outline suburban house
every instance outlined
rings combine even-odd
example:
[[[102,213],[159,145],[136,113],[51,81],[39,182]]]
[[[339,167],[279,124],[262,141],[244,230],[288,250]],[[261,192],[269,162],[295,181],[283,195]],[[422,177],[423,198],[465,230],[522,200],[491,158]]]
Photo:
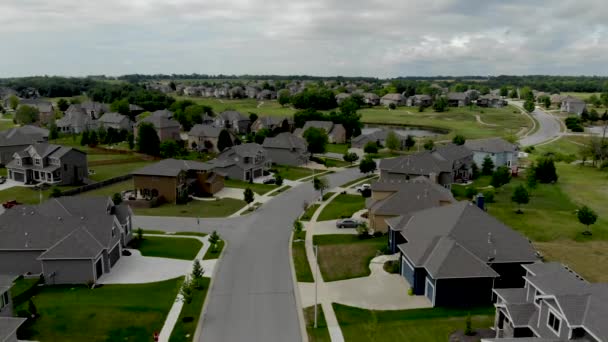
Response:
[[[135,137],[137,140],[139,126],[144,123],[151,123],[154,127],[158,135],[161,142],[168,140],[180,140],[180,129],[181,125],[173,118],[173,112],[166,110],[160,110],[152,113],[147,117],[138,122],[137,123],[135,129]]]
[[[216,126],[222,128],[230,130],[237,134],[244,134],[248,133],[250,123],[250,119],[239,112],[235,111],[224,111],[217,116],[216,121]]]
[[[0,317],[0,342],[18,342],[17,336],[16,334],[18,329],[22,324],[26,322],[27,318],[7,317]]]
[[[522,286],[524,273],[521,264],[532,263],[538,261],[534,248],[526,237],[508,227],[468,200],[452,204],[423,210],[386,220],[390,230],[395,232],[396,243],[400,254],[400,273],[410,285],[414,294],[426,296],[434,306],[462,306],[471,307],[492,303],[493,288],[506,288]]]
[[[277,98],[277,94],[276,92],[271,90],[266,89],[259,92],[256,97],[259,100],[272,100]]]
[[[168,203],[176,203],[180,197],[185,197],[191,194],[202,196],[206,194],[214,194],[224,188],[224,177],[216,172],[212,172],[208,164],[189,160],[164,159],[156,163],[144,167],[132,172],[134,184],[134,188],[137,193],[139,198],[146,198],[163,197]]]
[[[265,117],[260,117],[255,121],[252,124],[250,129],[252,133],[256,133],[262,129],[267,129],[271,131],[277,130],[281,130],[285,132],[291,132],[294,124],[292,119],[285,117],[267,116],[263,116]]]
[[[471,104],[471,101],[469,97],[466,93],[462,92],[451,92],[447,94],[448,105],[451,107],[462,107],[467,106]]]
[[[10,290],[17,276],[13,275],[5,274],[0,274],[0,317],[11,317],[13,313],[13,305]]]
[[[479,97],[476,101],[476,104],[481,107],[500,108],[504,107],[508,104],[506,100],[503,99],[499,96],[488,94],[489,95],[484,95]]]
[[[99,127],[97,121],[104,113],[109,112],[109,106],[106,104],[95,102],[86,102],[81,104],[71,104],[65,112],[63,117],[56,121],[57,126],[59,131],[65,133],[71,133],[78,134],[88,130],[95,130]]]
[[[9,179],[25,184],[40,183],[67,185],[81,184],[88,175],[87,160],[87,154],[81,151],[70,147],[45,143],[38,143],[30,146],[21,151],[14,153],[12,161],[6,165]]]
[[[423,95],[414,95],[409,97],[406,102],[406,106],[413,107],[420,107],[418,106],[428,107],[432,105],[433,100],[431,96],[422,94]]]
[[[501,138],[489,138],[485,139],[467,140],[464,145],[473,152],[473,160],[480,170],[486,157],[490,157],[495,167],[506,166],[510,168],[516,167],[518,164],[518,156],[519,150],[518,146],[507,141]]]
[[[210,125],[202,124],[194,125],[188,133],[188,147],[194,150],[203,151],[215,152],[219,152],[217,147],[219,135],[222,130],[221,128]]]
[[[582,100],[578,98],[570,96],[566,96],[566,97],[562,99],[560,110],[561,112],[565,112],[575,114],[580,116],[582,113],[586,112],[586,103]]]
[[[133,104],[129,104],[129,110],[131,115],[134,116],[138,115],[144,112],[145,111],[143,107]]]
[[[377,94],[373,93],[364,93],[362,94],[363,98],[363,102],[368,105],[371,106],[376,106],[380,104],[380,98]]]
[[[48,141],[49,132],[47,129],[29,125],[14,128],[4,131],[0,131],[0,165],[5,165],[11,161],[15,152],[21,151],[31,145],[37,143],[42,143]]]
[[[330,121],[318,121],[314,120],[312,121],[307,121],[299,132],[301,132],[300,137],[308,128],[312,127],[323,130],[327,133],[329,142],[332,143],[346,143],[346,130],[342,124],[335,124]]]
[[[274,137],[266,137],[262,146],[266,151],[268,158],[275,164],[295,166],[301,165],[306,163],[308,159],[307,143],[304,139],[288,132],[283,132]]]
[[[366,200],[366,207],[369,212],[370,229],[384,233],[388,232],[388,226],[385,220],[417,211],[433,207],[450,204],[455,202],[451,191],[433,182],[427,178],[422,176],[407,180],[383,181],[375,182],[371,184],[372,196]],[[389,236],[389,243],[392,253],[396,253],[397,249],[394,237]]]
[[[385,130],[381,129],[368,134],[362,134],[358,136],[351,139],[351,148],[364,148],[367,143],[372,142],[385,146],[386,139],[390,132],[393,132],[399,140],[401,149],[405,148],[406,137],[394,131],[390,130]]]
[[[340,93],[335,96],[335,97],[337,104],[340,104],[345,100],[351,97],[351,94],[347,93]]]
[[[550,96],[551,104],[554,106],[561,106],[562,102],[566,97],[567,96],[556,94]]]
[[[380,180],[408,180],[415,177],[424,176],[441,185],[449,189],[454,182],[469,180],[472,173],[473,154],[468,148],[462,145],[449,144],[441,146],[432,151],[426,151],[415,154],[389,159],[382,159],[379,164],[380,176]]]
[[[396,106],[403,106],[406,104],[406,100],[404,96],[402,94],[396,93],[391,93],[384,95],[380,100],[380,104],[387,107],[393,104]]]
[[[52,122],[55,117],[55,110],[53,106],[52,102],[39,99],[20,99],[19,106],[29,106],[37,109],[40,115],[39,119],[40,123],[45,124]]]
[[[608,341],[608,283],[589,283],[571,270],[559,263],[538,263],[522,265],[525,272],[523,288],[495,289],[494,293],[496,297],[496,313],[494,330],[498,333],[495,339],[483,339],[488,342],[513,341],[584,341],[603,342]]]
[[[247,144],[236,145],[229,148],[220,153],[216,159],[206,162],[210,169],[217,173],[233,179],[247,181],[263,176],[264,172],[272,165],[266,150],[261,145],[253,143],[245,143]]]
[[[108,112],[110,113],[104,113],[98,120],[99,125],[105,129],[112,128],[118,131],[125,130],[129,132],[133,132],[133,125],[129,117],[118,113]]]
[[[46,284],[93,283],[110,271],[121,257],[123,248],[132,238],[131,211],[127,205],[115,205],[109,197],[62,197],[53,199],[34,206],[17,206],[5,211],[0,217],[0,273],[13,274],[42,274]]]

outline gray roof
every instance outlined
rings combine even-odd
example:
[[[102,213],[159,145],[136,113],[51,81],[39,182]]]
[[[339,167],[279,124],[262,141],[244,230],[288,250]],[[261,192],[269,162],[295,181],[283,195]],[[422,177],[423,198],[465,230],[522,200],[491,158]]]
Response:
[[[146,166],[132,172],[133,175],[159,176],[172,177],[177,176],[180,172],[193,170],[200,171],[207,171],[211,168],[208,163],[204,163],[196,161],[187,160],[165,159],[158,162]]]
[[[22,99],[19,101],[19,105],[23,105],[37,108],[39,111],[43,113],[47,112],[52,112],[53,110],[53,106],[51,102],[39,99]]]
[[[405,99],[402,94],[396,93],[391,93],[384,95],[381,99],[385,100],[402,101]]]
[[[218,138],[222,129],[218,127],[211,125],[199,124],[195,124],[191,129],[188,134],[190,136],[199,137]]]
[[[37,154],[42,158],[60,158],[71,151],[75,151],[80,153],[85,154],[85,153],[81,151],[74,148],[64,146],[45,143],[37,143],[29,146],[23,150],[16,153],[18,155],[22,158],[26,158],[30,156],[29,151]],[[7,164],[7,168],[13,168],[22,169],[27,168],[33,166],[37,169],[48,170],[48,171],[53,170],[60,167],[57,165],[46,165],[36,166],[32,163],[33,164],[27,164],[18,165],[16,160],[14,159]]]
[[[501,138],[490,138],[486,139],[467,140],[464,145],[469,149],[473,151],[486,152],[493,153],[514,152],[518,151],[518,147],[516,145],[509,142]]]
[[[394,158],[380,160],[379,165],[379,170],[386,170],[391,173],[396,173],[420,175],[427,175],[431,173],[439,174],[441,172],[452,172],[452,164],[444,160],[434,157],[429,150],[415,154]]]
[[[510,316],[514,327],[526,327],[534,314],[536,310],[536,306],[532,303],[517,303],[515,304],[509,304],[505,305],[506,309]]]
[[[450,144],[442,145],[435,148],[432,152],[433,156],[443,160],[449,161],[451,163],[464,158],[471,157],[473,152],[464,145],[458,145],[451,143]]]
[[[403,215],[424,209],[430,208],[453,202],[455,201],[450,191],[442,186],[436,184],[424,177],[420,177],[412,180],[401,183],[387,182],[377,182],[372,185],[372,189],[378,191],[379,188],[384,188],[386,192],[391,185],[396,190],[395,193],[381,200],[375,202],[370,198],[367,202],[367,208],[373,213],[377,215],[387,215],[392,216]],[[379,183],[383,185],[376,185]]]
[[[523,288],[502,288],[498,289],[493,290],[497,293],[497,295],[504,299],[504,301],[511,303],[522,303],[526,302],[527,289]]]
[[[288,117],[272,116],[262,116],[257,119],[254,123],[255,124],[260,124],[264,126],[265,127],[269,127],[282,125],[283,121],[287,120],[289,124],[293,121],[289,118]]]
[[[29,145],[35,143],[44,141],[48,138],[49,132],[47,129],[29,125],[20,127],[14,128],[4,131],[0,131],[0,146],[12,146]]]
[[[64,259],[67,255],[71,259],[94,259],[103,251],[104,247],[87,229],[85,226],[77,228],[55,244],[47,249],[47,251],[41,254],[37,259],[41,260]]]
[[[93,111],[97,113],[103,113],[108,112],[110,111],[110,107],[108,104],[91,101],[87,101],[80,104],[80,107],[86,111],[87,113]]]
[[[225,111],[219,114],[219,115],[222,119],[226,120],[235,121],[247,121],[250,119],[238,111]]]
[[[467,98],[468,100],[468,95],[466,93],[462,92],[451,92],[447,94],[447,95],[448,100],[452,100],[465,101]]]
[[[180,127],[180,123],[173,119],[173,112],[166,110],[160,110],[152,113],[147,117],[140,121],[143,122],[152,123],[156,129]]]
[[[119,113],[110,112],[108,113],[104,113],[98,120],[103,123],[112,124],[118,124],[122,122],[123,120],[128,119],[128,117]]]
[[[585,104],[585,101],[577,97],[574,97],[569,95],[563,98],[562,97],[562,102],[568,102],[572,104],[575,103]]]
[[[334,124],[333,122],[329,121],[320,121],[315,120],[311,121],[307,121],[304,125],[302,129],[304,133],[308,128],[313,127],[325,130],[325,132],[329,134],[333,128]]]
[[[26,318],[6,317],[0,317],[0,342],[8,341],[8,338],[14,335],[18,328],[27,320]]]
[[[271,148],[286,149],[290,150],[294,149],[301,150],[307,150],[307,144],[305,140],[288,132],[283,132],[274,137],[268,137],[264,139],[263,146],[265,148]]]
[[[399,139],[403,140],[407,139],[404,136],[392,130],[378,130],[368,134],[362,134],[356,137],[352,138],[351,143],[355,145],[363,145],[371,141],[373,142],[386,140],[387,137],[390,132],[393,132]]]

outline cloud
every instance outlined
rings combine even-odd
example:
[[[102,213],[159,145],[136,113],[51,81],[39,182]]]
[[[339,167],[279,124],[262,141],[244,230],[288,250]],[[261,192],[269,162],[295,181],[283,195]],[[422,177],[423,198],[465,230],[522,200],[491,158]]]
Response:
[[[521,0],[416,0],[392,2],[384,0],[298,0],[271,2],[260,0],[53,0],[3,0],[0,6],[0,33],[3,38],[0,75],[62,74],[67,75],[146,73],[190,73],[356,75],[387,77],[410,75],[563,74],[590,74],[607,75],[608,27],[604,24],[608,11],[601,0],[541,0],[532,2]]]

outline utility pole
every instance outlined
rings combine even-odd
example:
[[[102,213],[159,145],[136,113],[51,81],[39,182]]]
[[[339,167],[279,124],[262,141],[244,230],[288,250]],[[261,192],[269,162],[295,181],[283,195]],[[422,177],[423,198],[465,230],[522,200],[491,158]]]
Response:
[[[319,277],[318,272],[319,268],[318,253],[318,245],[314,245],[316,265],[317,265],[315,275],[315,299],[314,320],[314,328],[317,328],[317,323],[318,303],[317,286]]]

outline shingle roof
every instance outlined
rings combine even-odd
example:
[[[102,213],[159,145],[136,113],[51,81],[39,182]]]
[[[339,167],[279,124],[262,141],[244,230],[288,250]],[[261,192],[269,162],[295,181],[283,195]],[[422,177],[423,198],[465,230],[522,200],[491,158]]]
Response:
[[[31,152],[35,153],[43,158],[61,158],[66,154],[71,151],[75,151],[85,154],[81,151],[70,147],[45,143],[37,143],[29,146],[23,150],[16,153],[21,157],[29,157]],[[31,167],[31,165],[18,165],[16,160],[13,160],[7,164],[7,168],[15,168],[22,169],[26,167]],[[37,169],[48,170],[56,169],[60,166],[54,165],[48,165],[46,166],[36,166]]]
[[[516,327],[523,327],[527,326],[531,318],[534,314],[536,310],[536,306],[532,303],[519,303],[515,304],[507,304],[506,309],[510,316],[512,321],[512,324]]]
[[[404,99],[403,95],[398,93],[390,93],[385,95],[380,99],[384,100],[403,101]]]
[[[219,114],[219,116],[225,120],[226,120],[235,121],[233,120],[242,121],[246,121],[250,119],[248,118],[241,113],[237,111],[225,111]]]
[[[13,336],[19,327],[27,320],[26,318],[6,317],[0,317],[0,342],[8,341],[9,337]]]
[[[152,113],[141,121],[142,122],[152,123],[155,127],[157,129],[180,127],[180,123],[173,119],[173,113],[167,110],[160,110]]]
[[[318,129],[322,129],[326,131],[326,133],[330,133],[334,125],[333,122],[329,121],[320,121],[315,120],[311,121],[307,121],[304,125],[302,129],[304,133],[309,127],[314,127]]]
[[[447,98],[450,100],[454,100],[463,101],[467,99],[468,97],[466,93],[462,92],[451,92],[447,94]]]
[[[128,119],[128,117],[119,113],[110,112],[108,113],[104,113],[98,120],[103,123],[112,124],[118,124],[122,122],[123,120]]]
[[[386,170],[391,173],[396,173],[420,175],[427,175],[431,173],[450,172],[452,171],[452,164],[444,160],[441,160],[435,157],[428,150],[420,153],[394,158],[380,160],[379,165],[379,170]]]
[[[375,142],[379,140],[382,141],[386,140],[387,137],[390,132],[393,132],[399,139],[404,140],[405,138],[404,136],[392,130],[378,130],[368,134],[362,134],[356,137],[352,138],[351,144],[362,145],[371,141]]]
[[[457,160],[465,158],[472,156],[472,151],[464,145],[458,145],[452,143],[444,145],[435,148],[432,152],[433,156],[443,160],[449,161],[451,163]]]
[[[464,145],[469,149],[473,151],[488,152],[493,153],[514,152],[518,150],[517,146],[501,138],[490,138],[486,139],[467,140]]]
[[[219,137],[221,130],[221,128],[213,126],[214,125],[197,124],[192,127],[188,134],[189,136],[200,137],[204,137],[215,138]]]
[[[12,146],[27,145],[46,140],[48,138],[49,132],[47,129],[37,127],[35,126],[27,125],[20,127],[14,128],[4,131],[0,131],[0,146]]]
[[[293,150],[291,149],[307,150],[307,144],[305,140],[288,132],[283,132],[274,137],[269,137],[265,138],[262,146],[265,148],[275,148]]]
[[[372,184],[372,189],[377,191],[381,186],[386,190],[391,189],[387,186],[381,185],[376,185],[376,183],[384,183],[392,185],[396,192],[382,200],[371,203],[369,201],[367,207],[374,215],[403,215],[424,209],[440,206],[443,203],[449,203],[455,201],[451,192],[442,186],[433,183],[424,177],[420,177],[403,183],[379,182]]]
[[[93,259],[99,255],[103,251],[104,247],[85,227],[79,227],[67,235],[62,239],[52,246],[48,248],[46,252],[42,253],[38,258],[40,260],[65,259],[63,258],[76,259]]]
[[[157,176],[176,177],[180,172],[189,170],[206,171],[211,170],[211,166],[207,163],[204,163],[195,161],[187,160],[165,159],[156,163],[148,165],[132,172],[133,175]]]

